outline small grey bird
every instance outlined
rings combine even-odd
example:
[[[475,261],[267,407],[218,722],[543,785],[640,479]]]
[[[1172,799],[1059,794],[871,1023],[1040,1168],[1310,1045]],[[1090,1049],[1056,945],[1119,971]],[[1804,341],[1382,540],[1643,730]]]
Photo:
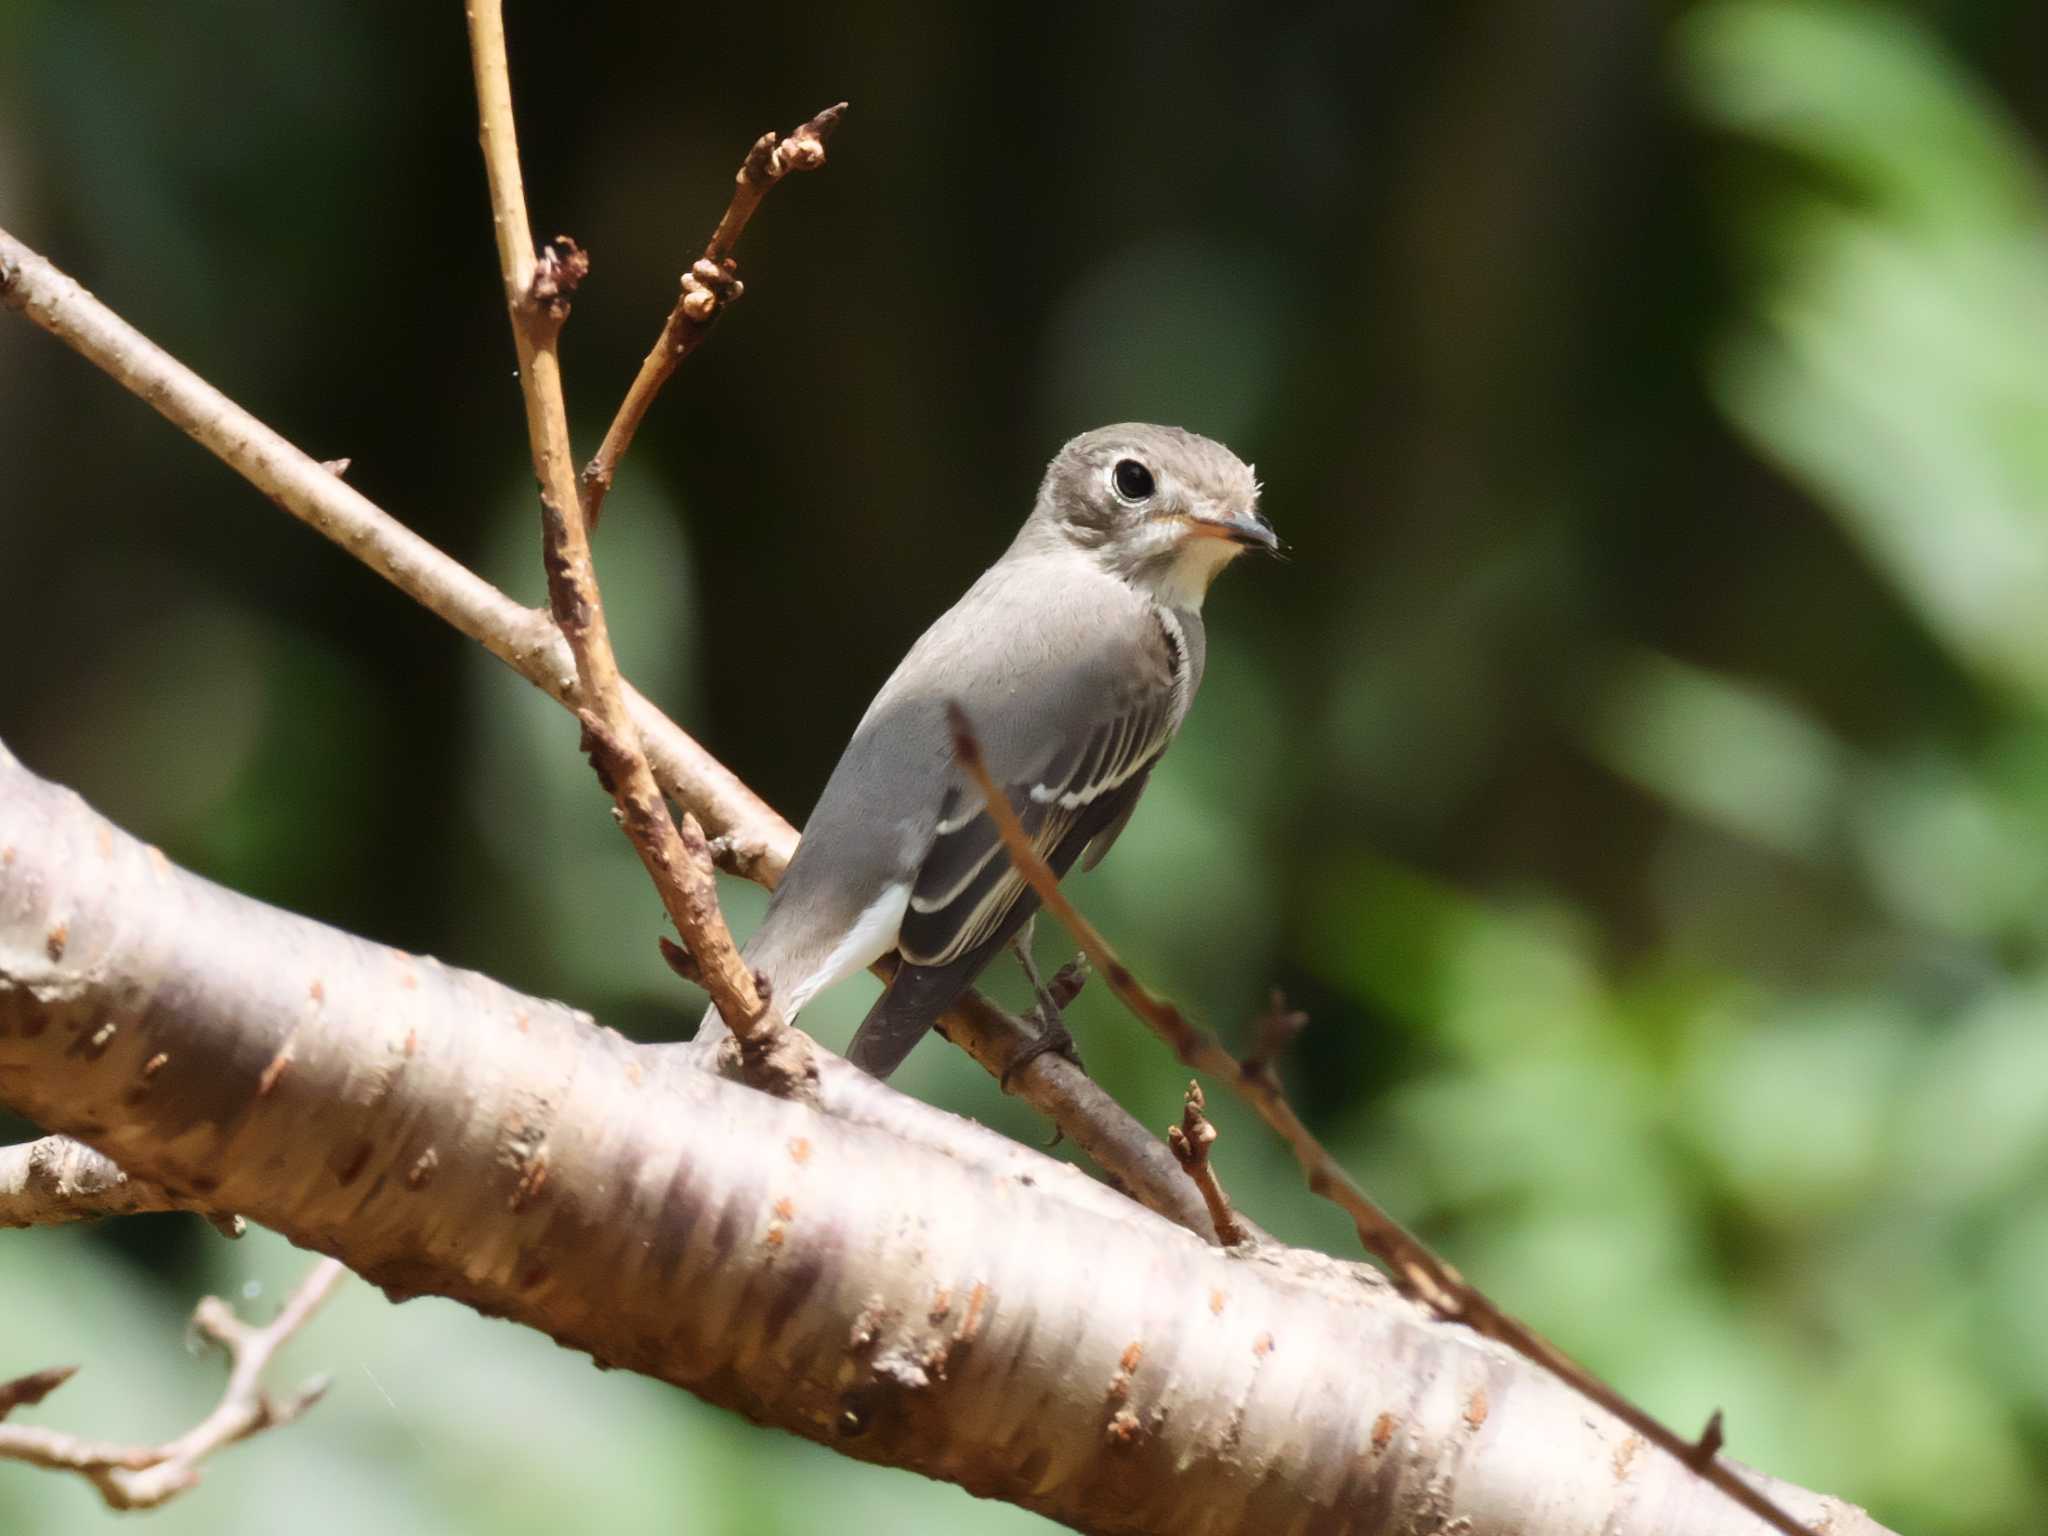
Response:
[[[762,924],[743,951],[789,1019],[822,989],[897,950],[903,963],[853,1039],[848,1057],[878,1078],[892,1073],[934,1021],[1033,917],[1039,902],[1014,870],[978,789],[953,759],[946,704],[960,704],[1037,850],[1060,876],[1080,857],[1092,869],[1125,826],[1155,765],[1182,725],[1205,666],[1202,601],[1214,576],[1244,549],[1277,550],[1252,470],[1221,444],[1176,428],[1124,423],[1077,436],[1052,459],[1029,518],[1004,555],[915,643],[868,709],[823,791]]]

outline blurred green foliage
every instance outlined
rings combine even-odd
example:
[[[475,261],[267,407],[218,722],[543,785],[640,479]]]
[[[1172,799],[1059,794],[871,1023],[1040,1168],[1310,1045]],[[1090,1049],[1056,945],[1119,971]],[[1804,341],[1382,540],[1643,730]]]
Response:
[[[1255,458],[1294,563],[1233,573],[1215,595],[1205,697],[1117,855],[1077,890],[1142,970],[1232,1036],[1278,982],[1315,1016],[1294,1067],[1303,1106],[1370,1186],[1515,1310],[1682,1426],[1724,1407],[1737,1457],[1865,1504],[1896,1529],[1987,1536],[2035,1529],[2048,1480],[2048,527],[2048,11],[2020,0],[1905,6],[1728,0],[1687,9],[1566,4],[963,8],[901,4],[728,16],[629,4],[511,14],[536,209],[597,252],[569,334],[569,377],[586,445],[645,345],[746,141],[844,94],[856,104],[828,171],[776,194],[747,240],[749,298],[661,402],[613,497],[598,557],[628,671],[779,805],[800,814],[873,688],[912,636],[1010,536],[1042,460],[1066,433],[1118,416],[1185,420]],[[568,718],[261,501],[24,324],[0,324],[0,739],[190,866],[250,893],[561,996],[655,1038],[695,1018],[652,950],[660,913],[577,758]],[[530,498],[453,7],[0,2],[0,223],[48,251],[159,340],[500,584],[537,598]],[[292,1351],[337,1386],[307,1424],[230,1453],[151,1529],[480,1531],[877,1529],[1030,1530],[1035,1519],[757,1431],[441,1302],[392,1308],[358,1285]],[[195,1222],[152,1218],[0,1240],[0,1374],[75,1359],[88,1369],[37,1416],[106,1436],[164,1434],[202,1411],[218,1374],[179,1348],[183,1310],[206,1287],[268,1303],[302,1259],[262,1236],[228,1248]],[[1265,1135],[1213,1094],[1233,1193],[1283,1236],[1350,1251]],[[1174,1119],[1182,1080],[1117,1009],[1091,991],[1075,1011],[1092,1069],[1150,1124]],[[70,1532],[112,1525],[82,1484],[0,1467],[0,1531]],[[1041,1131],[956,1054],[925,1047],[901,1083],[1026,1137]],[[853,983],[806,1015],[837,1042],[868,1001]]]

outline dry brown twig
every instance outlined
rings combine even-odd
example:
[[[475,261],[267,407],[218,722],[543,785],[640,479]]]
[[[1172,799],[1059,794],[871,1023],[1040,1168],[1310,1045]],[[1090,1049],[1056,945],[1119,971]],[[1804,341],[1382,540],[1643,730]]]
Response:
[[[1203,1197],[1221,1244],[1233,1248],[1248,1238],[1216,1176],[1210,1154],[1218,1134],[1205,1115],[1205,1098],[1198,1082],[1190,1081],[1185,1096],[1182,1124],[1169,1128],[1167,1141],[1172,1152]]]
[[[766,132],[750,149],[736,175],[733,195],[703,254],[681,278],[679,295],[657,340],[640,367],[598,449],[580,474],[587,525],[594,531],[620,462],[657,394],[686,357],[701,343],[721,313],[744,294],[733,252],[742,233],[768,189],[789,173],[817,168],[826,162],[826,141],[842,119],[849,104],[841,102],[821,112],[783,138]]]
[[[1267,1061],[1239,1062],[1213,1037],[1191,1024],[1173,1003],[1147,990],[1061,890],[1058,878],[1036,853],[1011,804],[989,772],[970,721],[956,703],[948,707],[954,754],[981,792],[1013,864],[1050,913],[1064,925],[1119,999],[1190,1067],[1228,1081],[1293,1151],[1311,1190],[1336,1204],[1352,1219],[1363,1247],[1386,1265],[1402,1290],[1448,1321],[1459,1322],[1529,1358],[1692,1469],[1735,1502],[1788,1536],[1812,1536],[1807,1527],[1717,1459],[1722,1437],[1718,1412],[1697,1441],[1678,1435],[1495,1304],[1369,1198],[1294,1113]],[[1265,1048],[1299,1023],[1284,1019],[1261,1031]]]
[[[77,1373],[77,1367],[56,1367],[35,1372],[0,1384],[0,1421],[4,1421],[16,1407],[35,1405]]]
[[[151,1509],[198,1483],[203,1462],[220,1449],[264,1430],[289,1424],[317,1402],[327,1389],[326,1378],[316,1378],[285,1399],[274,1399],[262,1387],[262,1376],[278,1350],[312,1317],[347,1271],[339,1261],[324,1257],[313,1266],[272,1321],[259,1327],[243,1322],[219,1297],[204,1297],[193,1314],[193,1329],[228,1352],[230,1376],[216,1407],[197,1425],[176,1439],[150,1447],[93,1441],[41,1427],[0,1425],[0,1459],[78,1473],[92,1483],[113,1510]],[[76,1367],[40,1371],[0,1386],[0,1419],[15,1407],[34,1404],[71,1377]]]
[[[810,1093],[817,1077],[808,1039],[783,1021],[764,985],[743,960],[718,907],[713,861],[703,832],[687,814],[679,831],[652,772],[627,706],[591,556],[584,509],[573,469],[558,344],[572,292],[589,265],[573,242],[561,238],[537,255],[532,241],[518,153],[500,0],[472,0],[468,11],[481,134],[507,307],[513,330],[540,500],[551,611],[577,662],[584,749],[615,802],[620,820],[688,950],[700,979],[737,1041],[740,1069],[751,1083],[782,1095]]]

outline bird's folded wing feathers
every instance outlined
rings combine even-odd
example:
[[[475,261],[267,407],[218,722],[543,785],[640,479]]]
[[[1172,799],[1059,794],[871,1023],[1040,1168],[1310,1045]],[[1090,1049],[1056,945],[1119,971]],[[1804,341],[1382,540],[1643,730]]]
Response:
[[[1139,669],[1125,686],[1095,697],[1068,697],[1042,718],[1053,729],[1032,756],[1035,765],[998,779],[1037,853],[1048,859],[1077,824],[1090,823],[1114,836],[1141,790],[1150,767],[1170,741],[1178,723],[1175,669],[1162,653],[1159,666]],[[1001,922],[1023,889],[977,786],[957,769],[946,789],[932,845],[917,873],[898,943],[906,961],[923,966],[944,965],[981,943]]]

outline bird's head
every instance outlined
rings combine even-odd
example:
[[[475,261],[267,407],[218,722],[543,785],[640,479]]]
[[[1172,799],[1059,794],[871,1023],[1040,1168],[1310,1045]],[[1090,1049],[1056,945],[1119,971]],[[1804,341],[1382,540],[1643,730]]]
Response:
[[[1177,428],[1134,423],[1103,427],[1069,440],[1050,464],[1024,538],[1037,546],[1059,540],[1087,552],[1111,572],[1168,606],[1198,610],[1210,582],[1220,570],[1246,548],[1277,553],[1280,541],[1258,508],[1259,487],[1251,468],[1218,442]]]

